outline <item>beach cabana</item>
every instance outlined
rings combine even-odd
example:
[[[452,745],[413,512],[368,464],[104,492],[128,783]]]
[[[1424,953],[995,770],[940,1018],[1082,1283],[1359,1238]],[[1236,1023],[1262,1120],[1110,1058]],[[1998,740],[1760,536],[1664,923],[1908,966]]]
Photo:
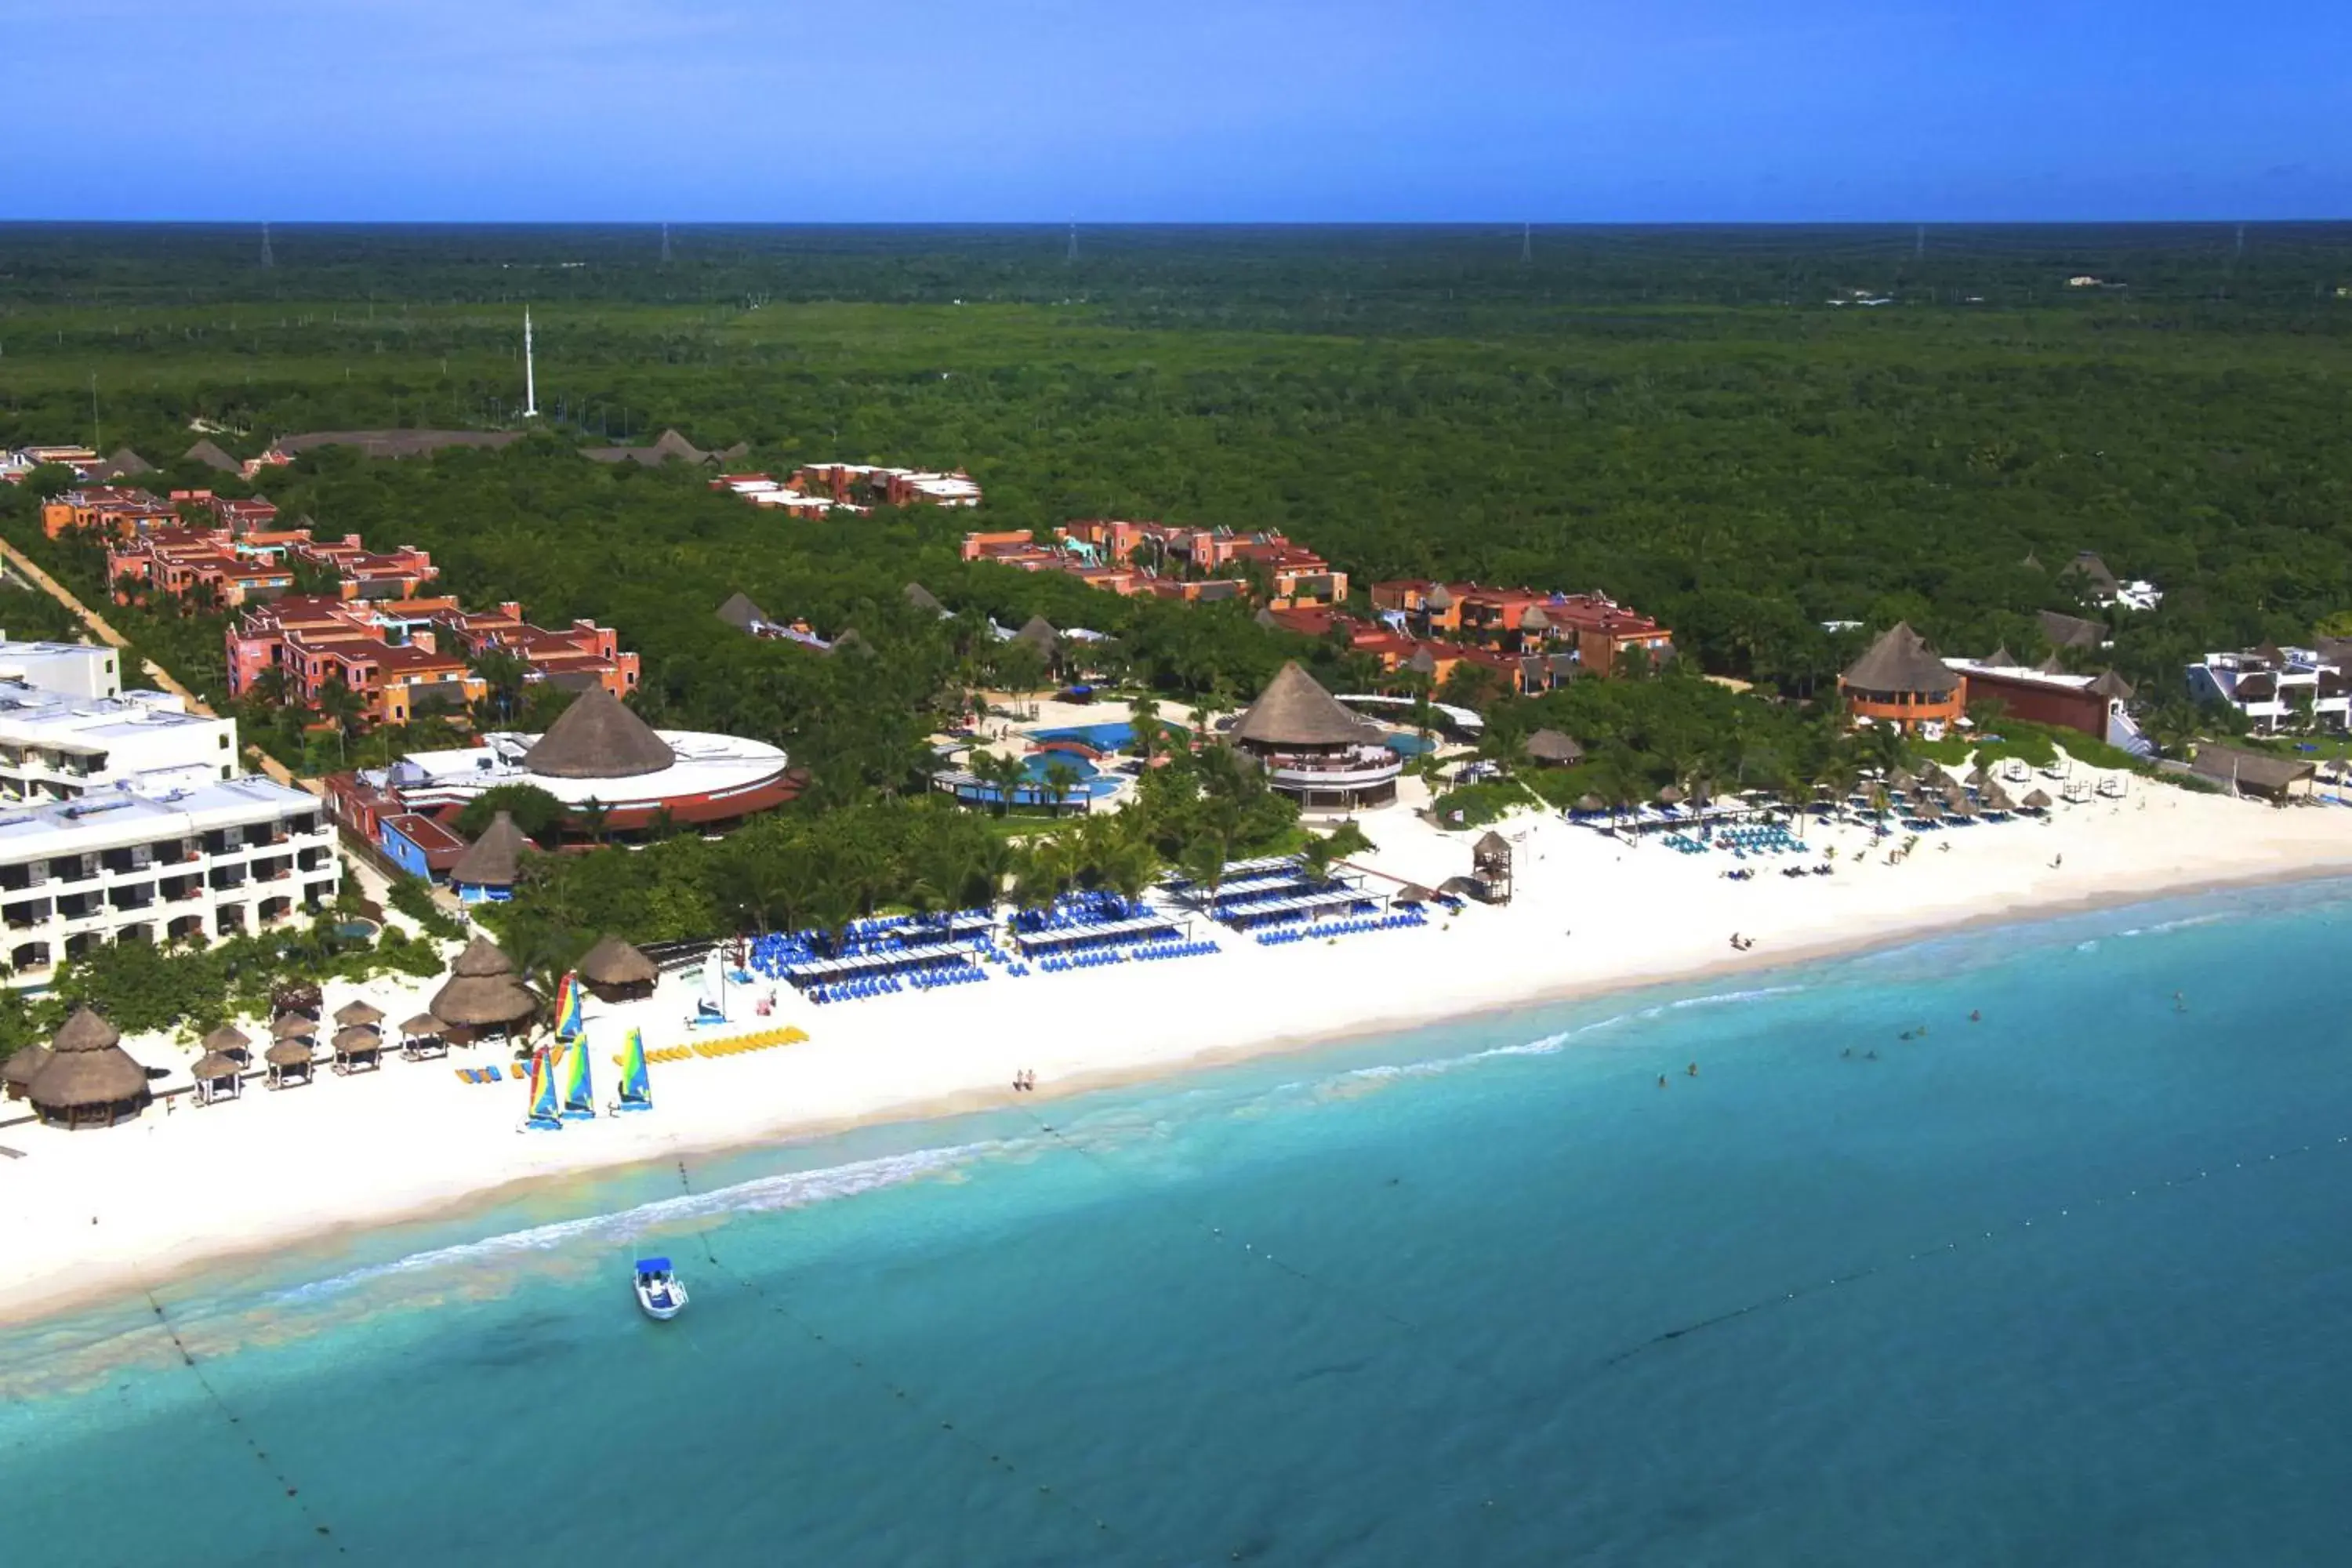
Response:
[[[538,1013],[541,999],[517,978],[512,960],[488,938],[478,936],[457,959],[449,980],[434,997],[430,1010],[436,1018],[476,1034],[507,1035],[526,1029]]]
[[[265,1052],[268,1088],[277,1089],[299,1083],[308,1084],[311,1079],[313,1060],[311,1045],[307,1037],[287,1037],[279,1039]]]
[[[657,966],[637,948],[609,933],[599,940],[581,959],[575,968],[581,979],[599,999],[611,1004],[651,996],[659,973]]]
[[[352,1025],[338,1030],[332,1039],[333,1060],[332,1070],[340,1076],[379,1069],[381,1066],[382,1038],[380,1031],[371,1026]]]
[[[315,1040],[320,1026],[315,1019],[300,1013],[282,1013],[271,1021],[270,1031],[273,1040],[281,1042],[290,1040],[308,1043]]]
[[[248,1061],[252,1041],[244,1032],[230,1025],[223,1024],[205,1035],[201,1043],[207,1053],[224,1056],[241,1068]]]
[[[382,1010],[362,1000],[354,1000],[337,1009],[333,1015],[334,1022],[341,1027],[361,1026],[373,1027],[381,1024],[384,1016]]]
[[[449,883],[463,902],[502,902],[510,899],[520,876],[522,858],[538,848],[513,821],[510,814],[501,810],[449,868]],[[544,742],[530,753],[534,758],[544,746]]]
[[[1925,795],[1910,808],[1909,815],[1916,820],[1932,823],[1940,820],[1945,810],[1942,801],[1934,795]]]
[[[219,1099],[240,1099],[242,1083],[239,1062],[227,1055],[216,1050],[207,1052],[194,1064],[191,1072],[194,1082],[193,1102],[200,1106],[212,1104]]]
[[[447,1049],[446,1026],[440,1018],[428,1012],[413,1016],[401,1025],[403,1057],[411,1060],[437,1056],[446,1057]]]
[[[47,1058],[26,1085],[26,1096],[43,1121],[71,1129],[109,1126],[138,1115],[152,1100],[146,1069],[121,1047],[119,1030],[89,1008],[79,1008],[53,1037]]]
[[[2026,795],[2021,804],[2023,810],[2029,812],[2046,812],[2053,803],[2044,791],[2036,788]]]

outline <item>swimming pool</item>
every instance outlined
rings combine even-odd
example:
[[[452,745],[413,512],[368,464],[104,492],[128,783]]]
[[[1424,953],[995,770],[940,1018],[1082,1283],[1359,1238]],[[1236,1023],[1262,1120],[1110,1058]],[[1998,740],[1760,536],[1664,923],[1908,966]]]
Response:
[[[1423,754],[1433,750],[1437,742],[1412,732],[1392,732],[1386,737],[1385,743],[1388,748],[1402,756],[1411,757]]]
[[[1022,759],[1023,773],[1027,779],[1042,782],[1045,778],[1048,768],[1058,763],[1066,766],[1081,780],[1096,780],[1100,772],[1097,765],[1084,758],[1069,752],[1050,752],[1030,754]]]
[[[1032,742],[1075,741],[1103,752],[1120,751],[1133,742],[1135,731],[1129,722],[1118,721],[1032,731],[1028,737]],[[1188,732],[1179,726],[1161,721],[1161,728],[1172,740],[1184,740]]]

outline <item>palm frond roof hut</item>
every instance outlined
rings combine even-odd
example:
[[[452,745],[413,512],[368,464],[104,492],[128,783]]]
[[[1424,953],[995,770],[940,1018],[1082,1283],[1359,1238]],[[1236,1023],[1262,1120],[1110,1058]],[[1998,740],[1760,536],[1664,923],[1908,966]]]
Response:
[[[1552,729],[1539,729],[1528,736],[1525,744],[1528,756],[1538,762],[1554,765],[1570,765],[1582,761],[1585,755],[1584,749],[1570,736]]]
[[[7,1097],[15,1099],[23,1098],[30,1083],[52,1055],[50,1047],[32,1042],[18,1048],[7,1058],[4,1067],[0,1067],[0,1082],[5,1082]]]
[[[771,622],[767,613],[744,593],[738,591],[730,595],[715,612],[716,617],[740,631],[751,632],[756,626]]]
[[[249,1053],[252,1039],[241,1030],[231,1025],[223,1024],[206,1034],[201,1042],[208,1052],[241,1058]]]
[[[1286,662],[1258,699],[1235,722],[1230,733],[1236,742],[1274,749],[1330,747],[1372,742],[1378,730],[1340,704],[1296,661]]]
[[[1041,615],[1034,615],[1013,637],[1010,642],[1029,646],[1049,661],[1058,650],[1061,643],[1060,633]]]
[[[27,1084],[26,1093],[44,1120],[73,1127],[113,1124],[116,1121],[137,1114],[152,1099],[146,1069],[120,1047],[120,1033],[112,1025],[86,1006],[77,1010],[52,1038],[48,1057]]]
[[[2036,811],[2048,809],[2053,803],[2051,797],[2042,790],[2036,788],[2026,795],[2021,803],[2024,809]]]
[[[920,611],[934,614],[946,614],[947,610],[943,603],[919,582],[910,581],[904,585],[903,593],[910,605]]]
[[[1943,697],[1957,689],[1959,679],[1933,651],[1907,622],[1900,622],[1878,638],[1845,673],[1843,683],[1850,689],[1867,694],[1909,694]]]
[[[512,888],[520,879],[521,858],[525,854],[537,852],[537,847],[517,826],[509,812],[499,810],[481,834],[452,865],[448,875],[452,884],[473,887]]]
[[[425,1012],[410,1016],[400,1026],[404,1035],[417,1037],[438,1036],[446,1027],[444,1021],[431,1012]]]
[[[675,752],[646,721],[599,684],[584,689],[524,755],[524,766],[530,772],[555,778],[591,780],[632,777],[664,771],[676,763]]]
[[[354,1000],[337,1009],[333,1015],[334,1021],[341,1026],[368,1026],[380,1024],[385,1016],[383,1011],[363,1000]]]
[[[429,1007],[433,1015],[447,1023],[471,1027],[510,1027],[530,1019],[538,1010],[540,998],[517,978],[512,960],[487,937],[477,937],[458,957],[450,979],[435,996]]]
[[[658,967],[643,952],[614,935],[607,934],[599,939],[581,959],[575,968],[582,980],[601,998],[609,1001],[649,994],[658,978]]]
[[[273,1019],[269,1030],[274,1040],[314,1038],[319,1029],[318,1021],[299,1013],[285,1013]]]
[[[201,1084],[234,1078],[241,1071],[241,1064],[234,1058],[216,1050],[200,1057],[191,1068],[191,1077]]]

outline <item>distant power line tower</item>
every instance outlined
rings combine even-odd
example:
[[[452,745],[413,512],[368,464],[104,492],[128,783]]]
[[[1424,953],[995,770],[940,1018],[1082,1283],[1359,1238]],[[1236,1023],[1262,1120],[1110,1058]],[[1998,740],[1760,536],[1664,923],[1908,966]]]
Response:
[[[672,258],[671,241],[669,225],[665,221],[661,226],[660,252],[660,264],[666,267],[670,264]]]
[[[1078,257],[1077,226],[1074,221],[1068,226],[1067,243],[1066,256],[1066,262],[1075,262]]]
[[[274,261],[269,224],[265,221],[261,226],[261,237],[259,264],[262,268],[267,269],[274,268]]]
[[[527,306],[525,313],[523,338],[526,374],[526,404],[521,416],[526,418],[539,417],[535,396],[535,366],[531,317]]]
[[[1532,263],[1531,223],[1523,221],[1521,255],[1520,258],[1523,265]]]
[[[2245,225],[2241,223],[2235,226],[2233,259],[2242,259],[2245,250]]]
[[[1925,243],[1925,225],[1921,224],[1915,226],[1915,259],[1924,258]]]

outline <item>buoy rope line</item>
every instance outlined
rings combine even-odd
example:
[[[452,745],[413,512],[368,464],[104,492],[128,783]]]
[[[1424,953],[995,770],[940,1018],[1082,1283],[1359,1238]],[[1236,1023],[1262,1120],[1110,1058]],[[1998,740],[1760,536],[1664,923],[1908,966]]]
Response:
[[[929,1418],[933,1413],[911,1392],[845,1344],[831,1337],[792,1310],[789,1304],[752,1279],[719,1260],[709,1232],[705,1230],[698,1237],[709,1263],[764,1302],[770,1310],[814,1342],[851,1366],[865,1380],[878,1386],[910,1415]],[[940,1417],[936,1428],[962,1445],[987,1468],[1010,1479],[1022,1476],[1019,1468],[1001,1452],[953,1421]],[[1083,1529],[1089,1527],[1094,1533],[1117,1540],[1120,1535],[1105,1520],[1090,1513],[1049,1483],[1034,1483],[1034,1496],[1064,1511]],[[685,1162],[677,1163],[682,1189],[693,1191]]]
[[[170,1319],[152,1289],[142,1283],[141,1288],[163,1332],[168,1337],[186,1368],[265,1471],[269,1475],[321,1542],[341,1556],[348,1553],[302,1497],[298,1487],[271,1457],[215,1386]]]

